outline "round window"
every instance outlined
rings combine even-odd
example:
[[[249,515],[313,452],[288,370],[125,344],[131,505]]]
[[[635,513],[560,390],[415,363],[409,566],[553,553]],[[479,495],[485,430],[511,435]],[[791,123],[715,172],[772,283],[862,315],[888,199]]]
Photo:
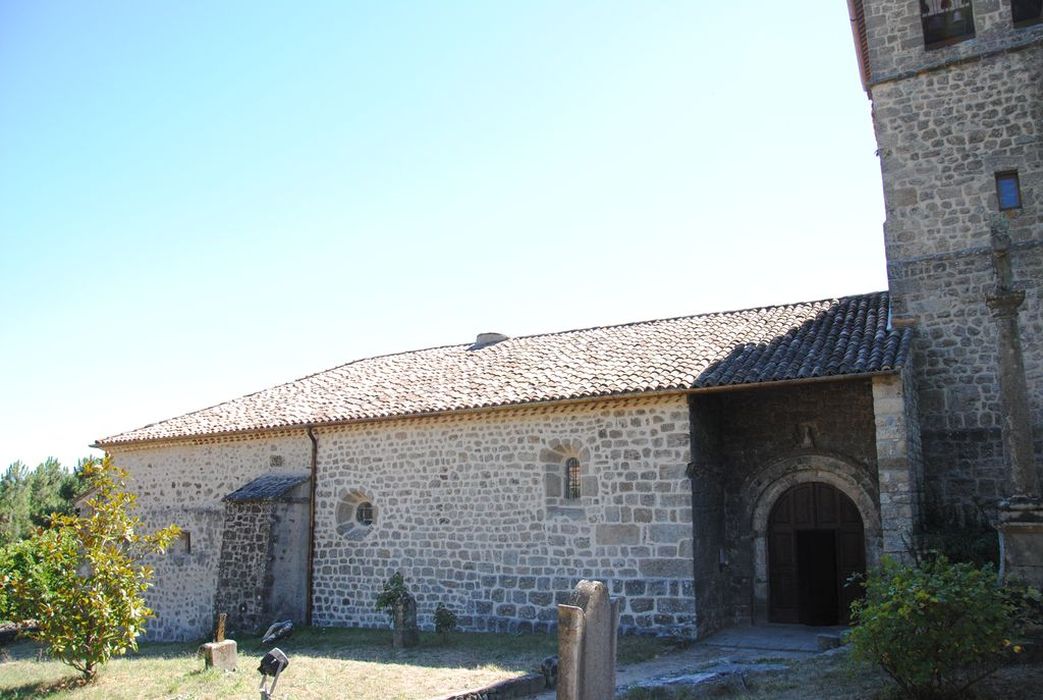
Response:
[[[362,525],[367,526],[371,526],[374,520],[373,507],[371,503],[365,500],[356,507],[356,521]]]

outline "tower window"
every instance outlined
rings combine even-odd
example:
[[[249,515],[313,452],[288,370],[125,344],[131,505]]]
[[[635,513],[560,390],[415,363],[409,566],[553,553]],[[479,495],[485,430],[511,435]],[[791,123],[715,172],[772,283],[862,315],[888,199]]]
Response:
[[[580,483],[580,465],[579,460],[573,457],[565,461],[565,497],[568,499],[577,499],[581,496]]]
[[[1011,6],[1013,23],[1015,27],[1026,26],[1043,21],[1043,0],[1011,0]]]
[[[364,501],[357,506],[356,511],[356,519],[358,523],[364,526],[369,526],[373,524],[374,520],[374,510],[372,505],[370,502]]]
[[[1018,209],[1022,207],[1022,202],[1019,179],[1017,171],[1009,171],[996,174],[996,185],[998,201],[1000,210],[1005,210]]]
[[[975,32],[971,0],[920,0],[921,16],[925,47],[929,49],[952,44],[973,37]]]

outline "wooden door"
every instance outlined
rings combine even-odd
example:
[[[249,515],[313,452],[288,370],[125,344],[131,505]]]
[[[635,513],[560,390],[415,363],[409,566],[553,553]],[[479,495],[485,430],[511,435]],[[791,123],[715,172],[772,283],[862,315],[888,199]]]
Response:
[[[861,590],[846,584],[851,575],[865,571],[865,546],[862,520],[853,502],[835,487],[821,483],[807,483],[790,488],[777,501],[770,516],[768,535],[769,575],[769,620],[773,622],[798,623],[819,625],[848,624],[850,604]]]

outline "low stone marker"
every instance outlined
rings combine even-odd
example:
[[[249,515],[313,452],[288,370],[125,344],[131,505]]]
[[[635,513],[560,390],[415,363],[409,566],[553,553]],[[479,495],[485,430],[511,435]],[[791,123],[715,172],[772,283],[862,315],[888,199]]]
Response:
[[[558,637],[559,643],[557,689],[557,700],[602,700],[614,697],[616,676],[615,666],[619,612],[619,600],[611,600],[606,585],[599,581],[580,580],[568,603],[558,605]]]
[[[225,626],[227,615],[222,612],[218,617],[213,642],[203,644],[198,652],[204,657],[205,668],[215,667],[227,671],[235,671],[237,667],[237,643],[233,640],[225,639]]]
[[[419,634],[417,622],[416,601],[411,595],[405,595],[394,603],[393,626],[393,648],[401,648],[412,647],[419,645]]]

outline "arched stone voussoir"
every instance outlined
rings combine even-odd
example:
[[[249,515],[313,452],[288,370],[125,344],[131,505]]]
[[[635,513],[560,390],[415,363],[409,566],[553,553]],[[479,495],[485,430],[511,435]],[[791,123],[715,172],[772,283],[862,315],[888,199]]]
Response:
[[[748,525],[753,539],[754,578],[753,582],[754,622],[765,622],[767,618],[769,584],[767,535],[769,520],[773,506],[786,491],[801,484],[817,482],[831,485],[850,498],[860,513],[864,527],[866,563],[871,569],[879,564],[883,549],[878,489],[867,468],[839,455],[820,453],[804,453],[779,459],[766,465],[746,480],[743,490]]]

